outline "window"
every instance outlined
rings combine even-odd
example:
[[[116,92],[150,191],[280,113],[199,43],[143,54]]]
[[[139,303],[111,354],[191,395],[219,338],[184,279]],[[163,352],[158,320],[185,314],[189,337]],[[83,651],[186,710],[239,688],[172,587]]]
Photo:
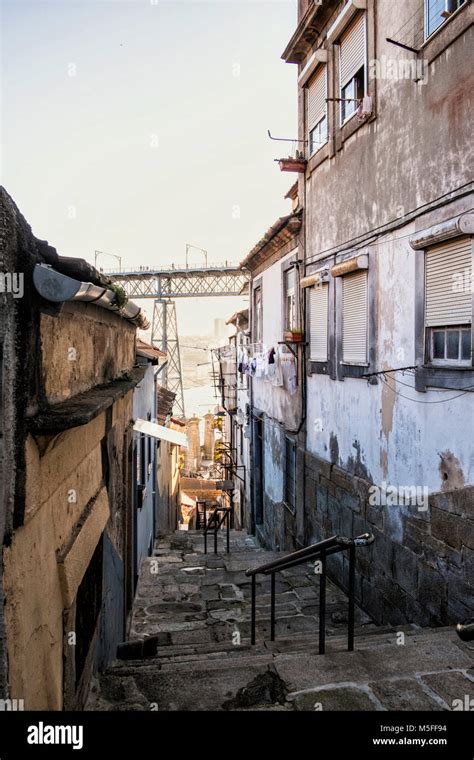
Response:
[[[327,70],[326,66],[321,66],[318,71],[308,84],[307,93],[307,118],[309,149],[309,155],[311,156],[328,141],[327,103],[326,101],[327,93]]]
[[[295,269],[293,266],[292,268],[284,271],[284,330],[290,331],[298,328],[297,308],[296,299],[296,278]]]
[[[295,510],[296,502],[296,445],[293,439],[289,437],[285,437],[285,477],[284,500],[287,506],[293,511]]]
[[[368,312],[367,289],[368,279],[367,270],[360,270],[343,277],[342,349],[344,363],[353,364],[367,364],[368,325]]]
[[[366,93],[367,80],[366,49],[366,18],[364,14],[357,17],[340,39],[340,95],[341,101],[340,120],[342,126],[357,110],[360,102]]]
[[[261,342],[263,338],[262,309],[262,291],[261,286],[254,288],[254,342]]]
[[[472,263],[472,241],[469,236],[448,241],[427,250],[425,257],[425,300],[426,358],[434,366],[456,365],[463,366],[472,366],[471,341],[473,276]]]
[[[470,326],[458,326],[460,327],[438,328],[430,328],[429,333],[429,357],[432,364],[442,366],[448,364],[458,364],[466,366],[471,366],[471,330]]]
[[[447,20],[451,14],[464,4],[465,0],[425,0],[425,38],[427,38]]]
[[[321,283],[309,289],[309,297],[310,327],[310,360],[318,362],[326,362],[328,358],[328,309],[329,287],[328,283]]]

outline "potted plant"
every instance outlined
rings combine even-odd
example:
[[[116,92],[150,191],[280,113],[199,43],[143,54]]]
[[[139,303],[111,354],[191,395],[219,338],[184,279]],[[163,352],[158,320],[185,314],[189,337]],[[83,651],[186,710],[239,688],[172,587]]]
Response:
[[[279,166],[281,171],[294,172],[304,173],[306,170],[307,161],[305,158],[303,153],[299,151],[296,151],[295,157],[290,157],[286,158],[278,159]]]
[[[301,328],[297,327],[292,327],[291,329],[284,332],[284,340],[288,342],[299,343],[303,342],[303,332]]]

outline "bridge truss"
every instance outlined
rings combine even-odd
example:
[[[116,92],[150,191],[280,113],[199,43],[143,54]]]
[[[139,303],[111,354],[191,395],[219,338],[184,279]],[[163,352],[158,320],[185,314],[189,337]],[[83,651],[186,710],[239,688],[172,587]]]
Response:
[[[185,417],[185,411],[181,363],[175,299],[199,297],[224,297],[244,295],[247,291],[250,273],[233,265],[226,264],[194,268],[179,269],[172,267],[165,269],[148,269],[142,268],[132,271],[102,271],[106,276],[122,287],[129,299],[154,299],[154,305],[152,331],[152,344],[167,353],[168,358],[161,377],[163,386],[176,394],[176,414]]]

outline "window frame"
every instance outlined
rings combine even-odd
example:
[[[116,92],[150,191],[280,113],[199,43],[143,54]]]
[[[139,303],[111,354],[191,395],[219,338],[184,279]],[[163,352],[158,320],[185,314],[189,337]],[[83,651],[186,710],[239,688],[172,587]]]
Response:
[[[330,282],[328,278],[327,280],[322,280],[308,288],[308,305],[309,327],[308,335],[309,349],[309,359],[312,364],[327,364],[329,359],[330,351]],[[327,294],[327,313],[326,336],[326,359],[317,359],[312,356],[311,349],[313,330],[313,323],[311,317],[312,312],[311,303],[311,298],[312,294],[316,288],[320,288],[322,290],[326,290]]]
[[[462,333],[469,333],[471,338],[471,358],[472,356],[472,325],[464,324],[459,325],[425,326],[426,331],[425,344],[426,355],[425,358],[426,363],[433,367],[472,367],[472,359],[462,359],[462,341],[461,337]],[[459,332],[458,345],[458,359],[449,358],[446,356],[447,350],[447,342],[446,338],[444,348],[445,358],[434,358],[434,332],[444,332],[446,336],[450,332]]]
[[[300,329],[300,321],[298,311],[297,282],[297,275],[296,266],[287,266],[283,271],[282,293],[283,303],[283,331],[291,331]],[[291,289],[288,288],[288,278],[290,274],[293,276],[293,285]],[[291,321],[291,314],[293,314],[293,324]],[[290,308],[290,301],[292,305]]]
[[[368,80],[369,68],[368,61],[369,57],[368,52],[369,45],[368,36],[368,11],[364,9],[363,13],[364,25],[364,62],[363,67],[360,67],[351,79],[343,87],[341,72],[341,39],[355,20],[356,16],[350,20],[339,36],[337,46],[338,44],[338,97],[342,99],[344,90],[357,79],[357,76],[363,68],[363,88],[362,99],[368,92]],[[338,127],[341,129],[352,120],[357,113],[359,107],[355,107],[353,111],[348,115],[344,117],[344,109],[345,103],[341,101],[339,104],[338,115],[339,122]]]
[[[426,254],[432,247],[450,239],[455,240],[457,236],[445,237],[432,242],[424,247],[415,249],[415,280],[416,284],[415,303],[415,364],[419,367],[415,372],[415,387],[418,392],[425,392],[431,388],[451,390],[461,389],[474,385],[474,287],[472,292],[471,331],[471,346],[472,358],[470,363],[462,364],[455,364],[451,359],[448,364],[434,364],[428,360],[427,341],[428,330],[433,326],[428,327],[425,322],[426,291],[425,286]],[[471,239],[472,266],[474,272],[474,236],[467,233]],[[441,328],[452,326],[440,325]],[[459,234],[459,238],[465,235]]]
[[[368,269],[360,269],[341,276],[342,293],[341,308],[341,330],[342,340],[341,363],[346,366],[367,367],[369,363],[368,355],[369,353],[369,299],[368,295],[369,287]],[[360,275],[365,275],[366,281],[366,310],[365,319],[366,341],[365,359],[362,361],[346,360],[344,357],[344,280],[357,274]]]
[[[253,343],[263,343],[263,282],[261,277],[254,285],[252,296],[252,304],[253,316],[252,320],[253,330]],[[257,293],[259,296],[258,309],[257,306]]]
[[[439,31],[452,17],[456,13],[464,6],[468,4],[468,0],[461,0],[459,4],[454,10],[449,11],[449,5],[452,1],[457,3],[460,0],[444,0],[444,12],[449,13],[449,15],[445,17],[441,17],[442,19],[436,27],[430,31],[429,26],[429,8],[431,0],[424,0],[424,42],[426,42],[433,37],[433,35]]]
[[[325,97],[328,98],[329,94],[329,63],[321,63],[312,75],[305,86],[306,93],[305,98],[306,124],[306,134],[308,142],[308,158],[310,159],[328,144],[329,140],[329,111],[327,99],[324,115],[314,124],[310,126],[309,119],[309,113],[308,102],[310,86],[311,82],[323,71],[325,87]],[[312,149],[312,139],[311,135],[317,130],[324,121],[326,125],[325,132],[325,139]]]
[[[368,248],[363,251],[357,251],[356,256],[364,252],[368,255],[367,282],[367,364],[348,363],[343,361],[343,279],[344,275],[333,277],[335,292],[334,296],[335,304],[335,349],[334,356],[335,372],[337,379],[343,381],[346,377],[367,379],[363,377],[368,373],[375,371],[377,355],[377,307],[376,294],[377,288],[375,258],[376,252]],[[348,254],[336,256],[335,264],[339,264],[354,257],[354,251]]]

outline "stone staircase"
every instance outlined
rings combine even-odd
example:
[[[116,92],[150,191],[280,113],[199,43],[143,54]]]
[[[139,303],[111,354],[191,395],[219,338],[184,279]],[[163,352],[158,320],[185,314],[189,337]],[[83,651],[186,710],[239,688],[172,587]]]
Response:
[[[311,563],[286,570],[276,575],[276,641],[270,642],[270,577],[257,576],[257,645],[250,645],[250,579],[244,575],[247,567],[256,567],[281,555],[263,550],[244,532],[231,531],[231,554],[225,554],[221,536],[217,554],[204,555],[201,534],[180,532],[158,542],[154,554],[143,563],[132,617],[130,640],[119,648],[120,658],[99,676],[92,686],[86,710],[206,711],[221,710],[447,710],[474,697],[473,650],[459,640],[453,629],[380,628],[360,609],[356,608],[355,652],[347,652],[347,597],[338,587],[328,581],[326,609],[327,630],[326,655],[318,655],[318,578]]]

